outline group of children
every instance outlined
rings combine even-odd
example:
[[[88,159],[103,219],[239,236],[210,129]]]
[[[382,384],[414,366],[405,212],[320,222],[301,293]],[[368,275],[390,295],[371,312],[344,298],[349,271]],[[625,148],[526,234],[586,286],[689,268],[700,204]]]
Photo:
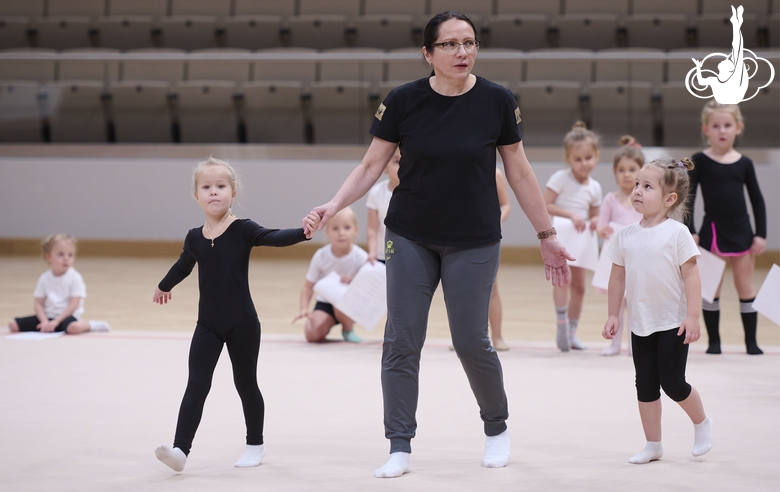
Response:
[[[754,296],[752,278],[754,257],[765,249],[766,215],[751,160],[734,150],[734,141],[744,127],[738,106],[708,103],[702,115],[702,129],[711,145],[692,160],[657,159],[646,165],[639,144],[632,138],[623,139],[612,168],[619,188],[602,199],[600,185],[590,177],[599,159],[599,137],[578,123],[564,140],[568,169],[555,172],[544,191],[549,213],[572,220],[577,231],[594,230],[602,237],[616,236],[608,257],[613,261],[609,282],[608,317],[602,336],[614,341],[603,353],[610,356],[619,352],[622,327],[630,328],[640,413],[647,441],[646,447],[628,461],[643,464],[662,457],[660,388],[681,405],[695,425],[694,456],[704,455],[712,447],[712,420],[705,414],[699,393],[684,380],[688,346],[699,338],[700,282],[696,264],[697,244],[731,260],[742,310],[748,354],[762,353],[755,342],[756,316],[750,305]],[[198,263],[200,296],[198,318],[189,355],[190,374],[180,409],[173,446],[161,445],[155,451],[157,458],[175,471],[183,471],[222,348],[226,344],[247,423],[246,450],[235,467],[257,467],[265,455],[263,438],[264,402],[256,380],[261,329],[248,286],[249,253],[254,246],[287,246],[312,238],[321,218],[312,212],[303,221],[303,228],[279,230],[265,228],[248,219],[237,219],[231,212],[237,189],[237,176],[229,163],[212,158],[197,165],[193,176],[194,196],[205,215],[205,225],[189,230],[180,257],[154,291],[153,302],[165,305],[171,298],[171,291]],[[306,318],[304,331],[308,342],[323,341],[332,327],[341,323],[344,340],[359,343],[352,321],[319,297],[312,312],[309,308],[315,282],[334,270],[347,283],[366,262],[384,261],[384,217],[393,189],[398,185],[399,153],[387,165],[388,179],[374,186],[368,196],[368,253],[354,244],[358,224],[353,210],[347,208],[329,220],[325,231],[331,243],[319,249],[312,259],[301,294],[299,318]],[[10,331],[65,331],[69,333],[109,330],[106,322],[80,320],[85,294],[84,282],[72,266],[75,255],[75,239],[58,233],[43,242],[44,257],[51,269],[42,275],[34,294],[35,316],[11,320]],[[571,285],[554,289],[557,324],[557,346],[563,351],[586,348],[575,334],[586,285],[583,269],[572,266]],[[706,216],[699,234],[669,217],[676,212],[685,217],[695,195],[695,185],[702,185]],[[704,306],[704,319],[710,339],[708,353],[720,353],[717,300]],[[500,333],[500,303],[495,286],[493,302],[499,307],[497,319],[491,305],[490,319],[495,349],[506,349]],[[747,185],[756,222],[756,234],[752,233],[741,190]],[[498,188],[507,187],[499,172],[496,179]],[[624,226],[617,232],[609,226],[610,221]],[[507,199],[501,217],[504,221],[509,211]]]
[[[753,279],[755,257],[766,250],[766,211],[752,161],[734,149],[735,140],[745,127],[738,105],[723,105],[711,100],[702,110],[702,131],[710,146],[692,157],[692,168],[686,173],[690,192],[685,200],[679,199],[674,208],[689,230],[695,244],[730,261],[739,298],[747,354],[763,354],[756,342],[757,313],[752,306],[756,294]],[[594,230],[600,238],[608,239],[615,233],[610,222],[625,226],[639,222],[643,218],[634,205],[638,174],[646,164],[640,145],[633,137],[624,136],[614,157],[613,169],[618,189],[602,198],[601,187],[590,175],[599,159],[600,138],[579,121],[564,139],[566,169],[555,172],[546,184],[545,197],[550,215],[571,219],[577,231]],[[571,265],[571,283],[563,287],[554,287],[553,298],[557,319],[556,344],[561,351],[582,350],[586,347],[576,336],[585,290],[585,270]],[[709,338],[708,354],[720,354],[719,319],[721,281],[714,302],[704,302],[702,311]],[[695,200],[698,186],[702,187],[705,215],[698,235],[693,224],[691,209]],[[620,354],[622,325],[612,340],[612,344],[602,351],[603,356]],[[755,234],[751,225],[744,197],[746,187],[755,219]],[[621,304],[619,315],[622,320],[628,307],[625,299]]]

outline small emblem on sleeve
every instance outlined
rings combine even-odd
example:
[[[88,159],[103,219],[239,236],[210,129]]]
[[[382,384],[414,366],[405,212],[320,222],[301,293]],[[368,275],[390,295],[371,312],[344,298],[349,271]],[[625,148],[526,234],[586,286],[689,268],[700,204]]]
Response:
[[[381,121],[383,117],[384,113],[386,109],[385,105],[380,103],[375,115],[376,118]]]
[[[522,120],[520,110],[519,108],[516,108],[514,112],[515,112],[516,119],[516,123],[519,124]]]

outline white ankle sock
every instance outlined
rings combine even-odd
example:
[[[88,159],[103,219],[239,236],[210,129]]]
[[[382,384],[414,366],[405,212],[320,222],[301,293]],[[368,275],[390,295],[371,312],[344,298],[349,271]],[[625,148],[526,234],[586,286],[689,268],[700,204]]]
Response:
[[[95,332],[106,332],[110,331],[110,326],[107,322],[98,320],[91,320],[88,322],[90,327],[90,331]]]
[[[713,421],[707,416],[705,420],[698,424],[694,424],[695,435],[694,444],[692,451],[693,456],[701,456],[709,452],[712,446],[712,441]]]
[[[395,452],[390,454],[390,457],[386,464],[374,471],[374,476],[377,478],[392,478],[399,477],[406,473],[410,473],[410,468],[409,464],[410,458],[410,453],[402,452]]]
[[[562,351],[567,352],[571,349],[571,345],[569,331],[569,325],[567,317],[567,306],[555,306],[556,316],[556,323],[557,327],[556,338],[556,346]]]
[[[233,465],[238,468],[246,468],[259,466],[265,454],[264,444],[262,445],[246,445],[246,449],[244,455]]]
[[[578,328],[578,319],[569,319],[569,328],[570,344],[572,349],[579,350],[584,350],[587,348],[576,336],[576,332]]]
[[[493,468],[498,468],[505,467],[508,461],[510,453],[510,433],[508,429],[501,434],[494,436],[486,436],[485,451],[482,463],[482,467]]]
[[[175,471],[179,472],[183,471],[186,463],[187,457],[182,450],[176,447],[172,448],[164,444],[162,444],[155,449],[155,454],[158,460],[159,460]]]
[[[606,356],[612,356],[617,355],[619,354],[621,349],[620,344],[611,343],[610,345],[605,348],[601,350],[601,355]]]
[[[663,454],[663,449],[660,441],[658,442],[654,442],[648,441],[644,449],[634,456],[629,459],[629,463],[636,464],[644,464],[661,458]]]

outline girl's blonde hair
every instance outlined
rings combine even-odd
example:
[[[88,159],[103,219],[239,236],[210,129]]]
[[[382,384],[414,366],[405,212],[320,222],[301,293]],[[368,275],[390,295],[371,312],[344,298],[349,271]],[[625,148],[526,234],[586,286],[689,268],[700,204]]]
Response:
[[[51,234],[42,240],[41,244],[44,257],[50,253],[54,245],[58,242],[70,242],[75,248],[77,243],[76,238],[67,234],[63,233],[55,233]]]
[[[226,161],[214,158],[215,157],[209,157],[208,159],[197,164],[197,165],[193,171],[193,185],[194,193],[197,194],[197,183],[200,175],[206,167],[213,166],[220,166],[224,168],[230,182],[233,191],[237,191],[237,188],[240,184],[237,174],[234,168]]]
[[[620,138],[618,143],[621,147],[617,151],[614,157],[613,164],[613,174],[617,169],[618,164],[621,159],[627,159],[632,160],[637,163],[640,168],[644,166],[645,162],[644,156],[641,150],[641,146],[633,136],[625,135]]]
[[[743,116],[739,107],[737,104],[723,104],[719,103],[713,99],[706,104],[703,109],[701,115],[701,119],[702,125],[707,125],[710,117],[717,111],[725,111],[732,114],[738,124],[744,125],[744,121]]]
[[[595,133],[587,129],[586,124],[582,121],[577,121],[573,126],[571,131],[566,134],[564,138],[564,143],[566,159],[568,160],[570,151],[573,146],[582,142],[590,143],[595,151],[598,152],[600,144],[600,137]]]
[[[678,161],[668,157],[656,159],[646,165],[656,167],[663,171],[660,183],[664,194],[675,192],[677,199],[669,209],[668,216],[676,212],[683,221],[690,212],[688,203],[690,187],[690,181],[688,172],[694,168],[694,164],[690,159],[686,158]]]

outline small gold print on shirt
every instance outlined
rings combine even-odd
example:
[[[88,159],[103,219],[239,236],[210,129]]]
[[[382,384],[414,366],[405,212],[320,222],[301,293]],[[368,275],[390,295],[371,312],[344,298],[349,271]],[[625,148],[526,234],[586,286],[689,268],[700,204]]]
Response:
[[[386,108],[384,104],[380,104],[376,112],[375,117],[379,120],[381,121],[385,112]]]
[[[516,119],[516,123],[518,124],[522,121],[521,116],[520,109],[518,108],[516,108],[514,112],[515,112]]]

